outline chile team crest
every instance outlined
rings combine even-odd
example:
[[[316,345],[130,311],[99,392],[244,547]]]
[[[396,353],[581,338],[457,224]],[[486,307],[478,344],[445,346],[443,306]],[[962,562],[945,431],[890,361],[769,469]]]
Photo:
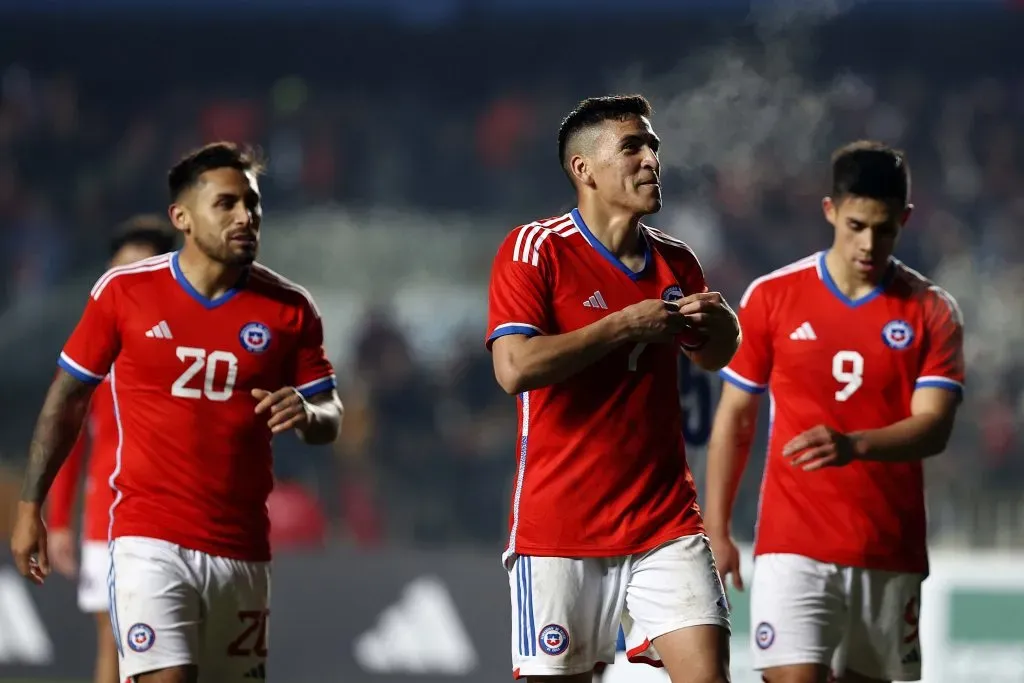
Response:
[[[914,336],[914,331],[910,324],[902,320],[892,320],[883,327],[882,334],[883,341],[886,345],[895,350],[901,350],[907,348],[913,342]]]
[[[541,629],[538,640],[542,651],[551,656],[557,656],[562,654],[568,649],[569,643],[569,635],[566,629],[557,624],[550,624]]]
[[[239,338],[242,345],[246,350],[252,353],[262,353],[267,349],[271,341],[271,334],[269,328],[264,324],[257,322],[250,322],[243,326],[239,334]]]
[[[665,301],[676,301],[683,298],[683,292],[680,286],[676,285],[671,285],[662,292],[661,299]]]

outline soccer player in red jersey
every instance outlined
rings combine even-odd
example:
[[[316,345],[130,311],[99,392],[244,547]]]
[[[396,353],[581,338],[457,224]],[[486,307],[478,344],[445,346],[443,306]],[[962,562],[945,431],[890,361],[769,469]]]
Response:
[[[739,305],[743,340],[737,355],[721,373],[725,383],[715,418],[708,456],[706,521],[720,571],[742,589],[736,546],[730,536],[731,511],[754,434],[759,395],[767,390],[771,398],[770,434],[754,551],[756,557],[751,599],[755,662],[767,683],[823,683],[832,674],[847,682],[920,680],[921,669],[918,616],[921,583],[928,570],[922,460],[945,450],[965,381],[961,314],[951,295],[891,256],[901,230],[910,215],[910,173],[904,154],[876,142],[857,142],[839,149],[832,158],[832,194],[822,202],[826,219],[835,227],[832,247],[752,281]]]
[[[262,165],[248,152],[230,143],[216,143],[188,155],[169,171],[171,222],[184,236],[183,250],[107,271],[92,289],[83,314],[60,356],[60,372],[48,393],[35,431],[11,548],[20,572],[40,583],[50,570],[40,509],[55,474],[76,440],[94,388],[108,373],[119,435],[111,484],[116,496],[110,512],[111,566],[109,581],[112,626],[119,645],[121,679],[155,683],[265,679],[270,547],[266,502],[272,486],[272,436],[293,428],[307,443],[326,444],[338,437],[342,411],[331,366],[324,355],[320,315],[307,291],[256,263],[263,211],[257,177]]]
[[[596,665],[614,662],[619,623],[624,624],[630,659],[665,667],[673,683],[723,683],[728,680],[728,608],[701,519],[692,477],[686,462],[675,362],[681,349],[703,368],[717,370],[729,362],[739,342],[737,318],[718,293],[709,292],[698,259],[685,244],[639,222],[662,207],[658,153],[660,141],[651,127],[649,102],[637,95],[586,99],[564,119],[559,132],[559,157],[577,193],[578,207],[566,215],[525,224],[510,232],[497,252],[490,279],[488,341],[497,381],[506,392],[518,396],[519,434],[510,536],[503,558],[510,580],[513,631],[512,652],[514,676],[534,681],[588,682]]]
[[[115,499],[108,480],[115,467],[115,454],[118,442],[117,424],[109,379],[105,377],[92,395],[85,424],[76,444],[53,482],[47,511],[49,559],[54,570],[70,578],[78,580],[78,605],[83,612],[94,615],[97,623],[97,651],[94,674],[95,683],[118,683],[118,652],[111,628],[107,582],[110,562],[108,546],[109,510]],[[172,251],[176,244],[176,232],[160,217],[140,216],[127,221],[112,240],[110,268],[114,268]],[[72,516],[81,469],[86,458],[88,462],[81,525],[81,562],[76,561],[76,540],[72,530]]]

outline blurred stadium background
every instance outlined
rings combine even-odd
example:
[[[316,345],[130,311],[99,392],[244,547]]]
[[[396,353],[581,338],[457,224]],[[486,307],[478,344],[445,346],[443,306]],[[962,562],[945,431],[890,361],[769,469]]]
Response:
[[[828,245],[829,231],[818,213],[832,147],[860,136],[880,139],[909,151],[916,211],[897,254],[957,296],[966,317],[969,389],[949,451],[928,464],[934,565],[922,618],[927,683],[1024,682],[1024,184],[1024,3],[1007,0],[218,0],[0,0],[0,411],[0,528],[6,534],[32,425],[59,350],[103,264],[111,227],[135,212],[163,212],[166,166],[191,147],[220,138],[258,143],[272,160],[265,183],[264,262],[310,288],[325,315],[328,351],[336,363],[347,409],[344,437],[335,449],[309,449],[286,437],[276,448],[279,488],[272,501],[276,555],[270,676],[281,682],[508,681],[507,586],[499,564],[514,458],[515,404],[496,387],[482,342],[490,261],[503,234],[520,222],[565,211],[573,200],[557,163],[555,135],[561,116],[583,96],[637,90],[654,101],[656,128],[664,139],[666,207],[651,223],[693,245],[712,283],[734,302],[753,277]],[[4,551],[0,555],[0,680],[85,680],[90,672],[91,624],[76,613],[71,584],[58,580],[38,591],[15,579]],[[703,479],[703,446],[719,380],[681,367],[693,469]],[[751,539],[762,451],[757,448],[737,510],[737,534]],[[750,681],[745,597],[736,606],[734,681]],[[612,681],[664,680],[641,666],[613,666]]]

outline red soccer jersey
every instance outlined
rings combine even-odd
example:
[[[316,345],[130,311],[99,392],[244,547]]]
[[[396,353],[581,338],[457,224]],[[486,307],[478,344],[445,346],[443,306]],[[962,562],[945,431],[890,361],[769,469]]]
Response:
[[[754,394],[770,389],[771,423],[754,554],[793,553],[824,562],[889,571],[927,572],[926,523],[922,462],[892,463],[856,461],[845,466],[809,472],[790,465],[780,454],[787,441],[820,423],[844,433],[885,427],[909,417],[912,394],[919,387],[936,387],[961,393],[964,379],[961,316],[951,295],[894,259],[880,288],[855,301],[843,296],[829,275],[823,251],[754,281],[741,300],[739,315],[744,338],[735,358],[721,374],[726,381]]]
[[[81,534],[84,541],[107,541],[109,533],[109,510],[114,501],[114,494],[108,481],[115,468],[115,455],[119,439],[109,379],[105,378],[92,396],[85,425],[77,442],[55,479],[49,495],[48,520],[50,526],[55,529],[68,529],[71,525],[71,516],[75,501],[79,475],[83,462],[87,457],[88,463],[86,476]]]
[[[676,370],[678,346],[665,344],[623,346],[564,382],[520,394],[518,402],[519,421],[518,460],[506,561],[512,553],[542,556],[618,556],[645,551],[677,537],[703,531],[694,483],[686,461]],[[495,338],[510,334],[560,334],[579,329],[629,305],[651,298],[673,299],[707,290],[698,260],[686,245],[654,229],[641,227],[647,248],[645,268],[633,274],[590,233],[577,209],[569,214],[513,229],[500,248],[493,264],[489,295],[488,349]]]
[[[274,390],[292,385],[307,397],[335,388],[335,377],[323,351],[321,318],[307,291],[258,264],[251,267],[241,285],[212,301],[202,296],[184,278],[175,252],[107,271],[94,286],[82,317],[60,356],[60,367],[83,381],[99,382],[108,372],[120,437],[112,481],[117,497],[111,511],[111,537],[140,536],[160,539],[209,554],[250,561],[266,561],[270,556],[266,502],[272,487],[271,435],[265,415],[255,416],[252,389]]]

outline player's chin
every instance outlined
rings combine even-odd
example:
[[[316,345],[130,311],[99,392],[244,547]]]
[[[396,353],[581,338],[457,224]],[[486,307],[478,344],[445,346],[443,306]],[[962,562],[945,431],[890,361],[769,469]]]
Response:
[[[646,215],[654,214],[660,211],[663,205],[662,197],[659,194],[658,196],[645,198],[639,203],[641,212]]]
[[[258,253],[258,247],[255,245],[247,245],[243,246],[235,246],[228,250],[228,261],[233,265],[249,265],[255,261]]]

